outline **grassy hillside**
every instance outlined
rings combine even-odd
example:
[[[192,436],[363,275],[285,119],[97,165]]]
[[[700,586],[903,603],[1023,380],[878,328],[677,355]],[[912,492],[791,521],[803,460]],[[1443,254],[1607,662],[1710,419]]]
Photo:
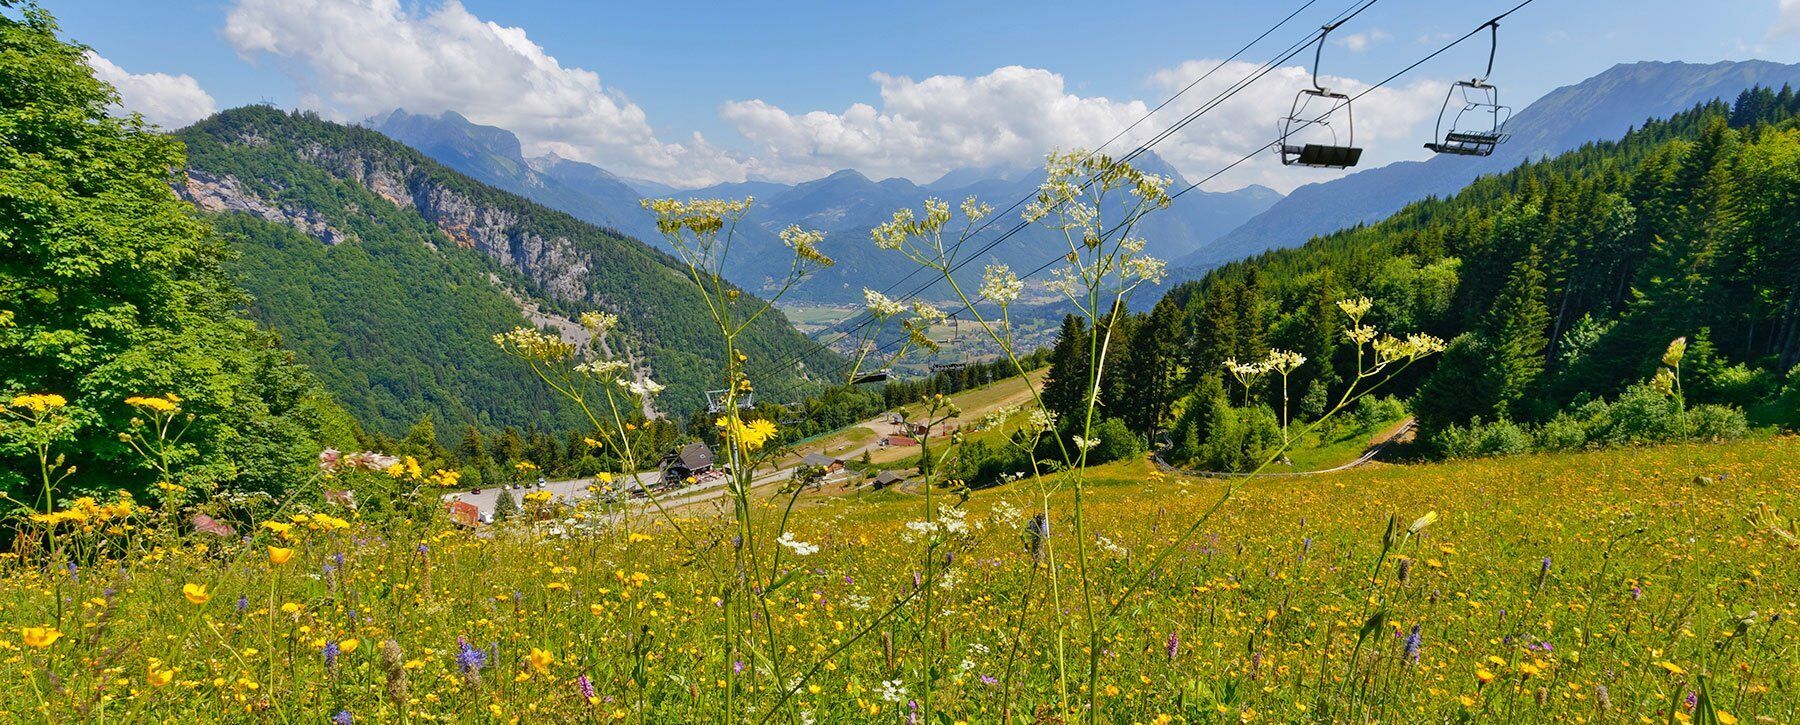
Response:
[[[670,389],[660,402],[665,410],[682,414],[702,404],[701,390],[717,386],[707,371],[720,369],[721,347],[709,331],[707,313],[679,263],[668,255],[468,178],[374,131],[259,106],[229,110],[178,133],[190,151],[186,195],[216,215],[242,255],[239,278],[255,297],[252,314],[274,326],[352,409],[379,430],[393,434],[424,413],[435,415],[443,432],[461,425],[561,425],[570,418],[519,379],[522,373],[487,350],[489,336],[526,321],[507,295],[517,294],[564,318],[600,308],[620,314],[624,338],[614,341]],[[740,345],[754,359],[788,359],[812,349],[778,314],[760,319]],[[835,368],[826,352],[806,358],[817,369]]]
[[[360,722],[422,717],[572,720],[641,714],[650,721],[702,721],[737,698],[760,700],[796,670],[828,657],[791,705],[819,722],[894,722],[931,682],[933,709],[958,722],[1056,715],[1063,699],[1058,668],[1077,665],[1082,601],[1070,582],[1055,588],[1021,545],[1023,520],[1046,505],[1065,512],[1070,491],[1049,480],[975,493],[934,592],[935,623],[921,631],[921,606],[834,654],[907,589],[924,561],[906,523],[923,517],[922,497],[802,498],[792,517],[793,540],[820,549],[783,560],[792,573],[770,597],[768,620],[787,644],[786,676],[732,654],[717,629],[716,577],[729,554],[695,554],[683,539],[724,540],[734,529],[725,519],[685,518],[681,530],[640,522],[633,537],[558,539],[516,529],[492,537],[449,531],[418,541],[367,537],[363,523],[341,531],[303,522],[286,542],[263,530],[251,546],[228,538],[206,553],[189,547],[76,576],[10,567],[0,585],[0,607],[21,626],[57,623],[70,637],[0,662],[0,715],[74,711],[80,703],[138,719],[204,710],[218,717],[273,718],[348,711]],[[1799,440],[1784,437],[1725,445],[1635,449],[1408,467],[1377,467],[1310,480],[1248,482],[1107,628],[1098,699],[1101,721],[1346,720],[1414,721],[1698,721],[1691,702],[1739,722],[1791,722],[1800,717],[1793,620],[1800,610],[1793,546],[1755,515],[1761,505],[1791,515],[1800,504]],[[1097,607],[1118,596],[1151,550],[1172,540],[1218,498],[1223,482],[1158,479],[1143,462],[1096,468],[1087,494]],[[1438,518],[1381,561],[1383,531],[1394,514],[1402,527],[1432,511]],[[1070,528],[1060,514],[1052,521],[1047,557],[1072,566]],[[295,550],[291,563],[272,566],[263,539]],[[116,676],[80,664],[105,655]],[[186,583],[207,588],[200,604],[182,594]],[[31,687],[54,670],[58,688]],[[938,664],[929,680],[918,664],[929,656]],[[591,683],[595,700],[582,700],[580,677]]]

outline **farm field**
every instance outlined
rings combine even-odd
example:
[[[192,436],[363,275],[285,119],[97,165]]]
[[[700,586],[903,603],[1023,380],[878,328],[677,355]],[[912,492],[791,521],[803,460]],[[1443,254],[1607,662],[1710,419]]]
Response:
[[[934,710],[970,723],[1055,715],[1083,680],[1084,602],[1069,573],[1076,545],[1090,548],[1095,608],[1120,601],[1115,617],[1101,621],[1098,713],[1103,721],[1337,720],[1684,721],[1700,697],[1737,722],[1793,722],[1800,714],[1793,621],[1800,603],[1790,516],[1800,502],[1799,440],[1785,436],[1744,442],[1405,466],[1378,465],[1316,478],[1249,480],[1183,543],[1143,591],[1124,596],[1147,555],[1187,530],[1227,483],[1156,476],[1141,460],[1092,469],[1086,493],[1088,540],[1070,534],[1070,489],[1052,478],[974,493],[955,515],[955,542],[927,562],[909,535],[925,518],[926,497],[893,494],[797,500],[789,527],[796,546],[777,565],[785,573],[761,620],[789,644],[782,662],[743,662],[721,638],[715,577],[730,557],[705,545],[697,562],[687,541],[726,541],[729,523],[699,510],[671,523],[640,517],[591,537],[554,538],[521,526],[478,537],[455,529],[410,532],[317,516],[217,542],[125,550],[82,566],[46,571],[4,559],[0,611],[16,631],[0,642],[0,718],[63,721],[137,720],[194,711],[222,721],[276,721],[316,712],[347,712],[358,721],[602,721],[641,716],[645,722],[706,721],[725,707],[768,707],[781,683],[850,640],[898,599],[904,608],[821,666],[786,706],[798,722],[899,722],[929,686]],[[1049,510],[1050,528],[1037,566],[1020,533],[1030,515]],[[1381,557],[1390,514],[1402,529],[1433,512],[1437,518]],[[944,562],[924,598],[906,595],[919,573]],[[945,508],[957,499],[939,492],[929,504]]]

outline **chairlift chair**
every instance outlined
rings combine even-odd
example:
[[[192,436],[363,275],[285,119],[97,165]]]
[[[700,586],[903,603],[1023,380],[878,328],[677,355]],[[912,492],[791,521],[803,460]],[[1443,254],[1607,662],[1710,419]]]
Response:
[[[849,385],[859,385],[867,383],[882,382],[889,379],[891,372],[889,368],[881,368],[881,369],[865,372],[860,372],[852,376],[849,381]]]
[[[951,362],[932,362],[929,366],[932,372],[948,372],[962,369],[968,366],[966,350],[958,353],[958,360]],[[954,313],[946,317],[951,327],[950,338],[938,340],[939,343],[953,343],[962,341],[957,317]],[[937,352],[932,352],[932,359],[937,358]]]
[[[1511,135],[1503,129],[1510,118],[1511,108],[1498,103],[1498,89],[1486,81],[1491,73],[1497,45],[1497,23],[1490,21],[1490,52],[1486,74],[1470,80],[1455,82],[1449,91],[1440,112],[1433,140],[1423,145],[1426,149],[1442,154],[1486,157],[1491,155],[1499,144],[1505,142]],[[1452,103],[1460,99],[1461,106],[1452,117],[1449,109]]]
[[[1282,164],[1322,168],[1350,168],[1359,162],[1363,150],[1354,145],[1354,126],[1351,98],[1346,94],[1329,90],[1319,82],[1318,73],[1323,48],[1328,34],[1338,26],[1334,23],[1323,27],[1316,47],[1311,88],[1303,89],[1297,93],[1289,113],[1278,121],[1279,139],[1276,145]],[[1346,136],[1340,145],[1333,119],[1341,113]],[[1329,143],[1307,142],[1306,138],[1328,139],[1316,130],[1308,134],[1302,134],[1312,127],[1322,128],[1328,136]]]
[[[705,391],[708,414],[718,414],[724,412],[726,405],[726,394],[729,390],[721,389]],[[736,408],[741,409],[749,409],[753,407],[753,392],[746,392],[736,402]]]

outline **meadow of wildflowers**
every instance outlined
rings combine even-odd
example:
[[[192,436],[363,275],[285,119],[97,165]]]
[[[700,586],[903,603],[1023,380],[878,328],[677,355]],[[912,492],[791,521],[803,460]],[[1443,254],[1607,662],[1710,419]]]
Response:
[[[705,302],[726,356],[712,413],[725,480],[718,499],[678,506],[649,490],[606,490],[571,508],[542,492],[524,496],[519,517],[474,528],[453,524],[436,494],[458,486],[457,475],[405,459],[327,451],[313,489],[260,499],[173,484],[186,418],[177,395],[132,398],[143,419],[120,438],[163,478],[153,507],[129,498],[57,500],[51,494],[75,472],[54,455],[68,401],[53,395],[19,395],[3,408],[10,435],[34,455],[45,500],[11,502],[30,514],[0,568],[0,718],[29,721],[178,720],[266,722],[927,722],[1513,721],[1792,722],[1800,717],[1793,618],[1800,605],[1793,512],[1800,503],[1799,445],[1791,438],[1410,466],[1376,465],[1309,479],[1200,479],[1164,474],[1143,456],[1090,465],[1100,441],[1097,387],[1109,358],[1110,329],[1093,323],[1120,311],[1130,291],[1164,275],[1133,230],[1140,218],[1168,204],[1167,180],[1098,154],[1052,154],[1045,183],[1024,218],[1062,233],[1069,248],[1050,285],[1090,321],[1088,388],[1075,409],[1054,416],[1036,388],[993,443],[1019,446],[1033,474],[978,492],[941,473],[965,437],[919,438],[920,477],[902,493],[758,486],[784,454],[781,425],[746,413],[756,386],[737,338],[791,285],[833,261],[818,250],[822,234],[792,226],[779,235],[794,254],[790,275],[767,300],[750,300],[722,281],[733,234],[750,201],[646,201]],[[651,462],[636,415],[663,389],[633,362],[604,353],[617,317],[585,314],[586,347],[531,328],[497,334],[493,342],[587,415],[593,446],[611,449],[627,473]],[[972,292],[954,277],[962,245],[994,211],[974,199],[897,212],[872,240],[943,278],[969,321],[1017,365],[1008,316],[1021,282],[1009,268],[990,267]],[[1351,371],[1340,397],[1312,421],[1280,415],[1281,443],[1260,465],[1445,344],[1429,335],[1381,332],[1368,322],[1369,300],[1339,301]],[[949,313],[922,301],[908,307],[871,292],[873,319],[902,325],[905,352],[934,346],[926,331]],[[1227,364],[1237,380],[1293,373],[1306,356],[1278,351],[1263,362]],[[955,397],[925,400],[914,420],[931,430],[959,412]],[[1680,349],[1663,358],[1676,396]],[[865,355],[848,378],[890,361]]]
[[[392,533],[370,522],[299,515],[241,534],[122,546],[116,555],[48,568],[12,555],[0,562],[0,609],[9,628],[0,643],[0,719],[73,722],[171,717],[207,721],[318,721],[341,712],[358,721],[909,721],[929,685],[936,711],[967,723],[1081,717],[1084,702],[1105,722],[1292,720],[1690,721],[1709,703],[1719,722],[1792,722],[1800,715],[1793,622],[1800,597],[1790,519],[1762,513],[1800,507],[1795,440],[1366,469],[1317,479],[1254,481],[1167,564],[1104,633],[1095,696],[1073,674],[1084,643],[1058,635],[1057,619],[1074,616],[1067,490],[1044,500],[1030,484],[975,493],[957,513],[923,520],[919,496],[803,498],[783,539],[782,579],[748,621],[780,632],[787,679],[753,654],[728,658],[717,570],[697,564],[691,544],[729,548],[736,526],[704,510],[624,531],[554,538],[525,523],[476,534],[449,527]],[[1095,469],[1088,500],[1097,590],[1110,601],[1151,552],[1214,500],[1221,482],[1161,477],[1138,461]],[[134,518],[72,508],[70,535],[127,537]],[[931,586],[936,621],[923,628],[921,540],[941,535]],[[1437,518],[1381,556],[1390,514],[1401,532],[1434,511]],[[813,662],[823,663],[778,711],[779,692]],[[773,513],[787,502],[760,498],[752,506]]]

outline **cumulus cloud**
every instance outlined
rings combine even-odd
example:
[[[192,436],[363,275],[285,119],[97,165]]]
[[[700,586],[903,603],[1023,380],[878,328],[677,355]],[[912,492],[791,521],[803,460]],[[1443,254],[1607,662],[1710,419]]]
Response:
[[[1276,120],[1290,113],[1297,93],[1313,84],[1311,69],[1300,66],[1284,66],[1275,69],[1155,149],[1193,181],[1208,175],[1271,142],[1278,136]],[[1429,155],[1422,149],[1449,86],[1446,82],[1424,79],[1370,90],[1371,82],[1326,74],[1318,78],[1327,89],[1354,97],[1353,120],[1333,115],[1330,122],[1339,142],[1349,143],[1349,121],[1354,120],[1354,143],[1365,149],[1360,165],[1361,169]],[[1216,188],[1232,188],[1258,182],[1285,192],[1305,183],[1327,180],[1349,172],[1281,166],[1272,149],[1222,175]],[[1255,73],[1259,65],[1234,60],[1183,98],[1210,99],[1232,84]],[[1190,61],[1151,75],[1151,85],[1172,93],[1216,65],[1217,60]],[[1303,143],[1331,137],[1323,131],[1314,130],[1294,141]],[[1302,117],[1315,117],[1326,109],[1316,105]]]
[[[1770,31],[1770,37],[1795,36],[1800,36],[1800,0],[1778,0],[1778,19]]]
[[[481,20],[454,0],[431,8],[403,7],[398,0],[238,0],[228,15],[223,35],[242,56],[274,58],[303,91],[303,104],[321,111],[359,118],[398,107],[429,115],[452,109],[476,122],[513,130],[530,154],[549,152],[648,179],[686,186],[744,179],[743,164],[696,134],[682,143],[659,140],[642,109],[590,70],[565,66],[529,38],[524,29]]]
[[[142,114],[147,121],[166,128],[180,128],[210,115],[216,111],[215,100],[189,75],[172,75],[164,73],[131,73],[90,49],[86,54],[87,63],[94,71],[97,78],[113,86],[120,96],[120,102],[114,110],[120,112],[136,112]]]
[[[1336,38],[1333,42],[1344,47],[1353,53],[1363,52],[1373,45],[1390,37],[1387,32],[1378,27],[1367,32],[1345,34]]]
[[[936,76],[920,81],[882,74],[871,76],[879,89],[880,107],[858,102],[840,113],[820,111],[792,113],[759,99],[726,103],[721,114],[758,147],[752,171],[785,181],[813,178],[839,168],[855,168],[873,177],[902,176],[923,182],[956,167],[1036,164],[1050,148],[1095,147],[1142,117],[1150,108],[1144,101],[1079,96],[1068,91],[1061,76],[1046,70],[1013,66],[978,77]],[[1274,139],[1276,118],[1286,114],[1297,90],[1310,86],[1311,71],[1298,65],[1279,68],[1154,148],[1192,181],[1208,175]],[[1355,105],[1357,143],[1370,146],[1365,165],[1422,156],[1419,122],[1433,117],[1447,87],[1438,81],[1420,81],[1402,87],[1377,89]],[[1108,148],[1123,151],[1134,147],[1258,68],[1257,64],[1232,62]],[[1281,168],[1271,151],[1208,184],[1207,189],[1228,189],[1258,182],[1282,190],[1342,173]],[[1192,61],[1152,74],[1149,85],[1159,95],[1172,94],[1219,61]],[[1354,79],[1326,76],[1320,80],[1332,88],[1355,95],[1371,85]]]
[[[1099,144],[1149,110],[1141,101],[1116,102],[1103,97],[1082,97],[1067,92],[1062,77],[1047,70],[1007,66],[980,77],[936,76],[921,81],[879,73],[870,76],[879,88],[881,108],[858,102],[841,113],[816,111],[794,114],[761,100],[726,102],[721,115],[758,148],[753,170],[771,178],[790,180],[813,178],[839,168],[855,168],[875,178],[901,176],[925,181],[956,167],[1034,163],[1053,147]]]

